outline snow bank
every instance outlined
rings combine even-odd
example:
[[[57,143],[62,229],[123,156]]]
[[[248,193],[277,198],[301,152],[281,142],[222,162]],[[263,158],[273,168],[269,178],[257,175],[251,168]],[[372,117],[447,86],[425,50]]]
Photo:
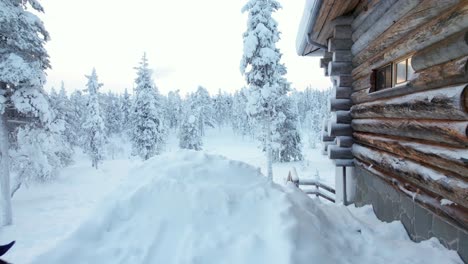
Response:
[[[379,263],[461,263],[456,253],[447,251],[435,240],[415,244],[408,239],[401,224],[396,223],[377,226],[357,220],[346,207],[322,204],[317,200],[312,200],[292,186],[281,187],[270,182],[255,168],[240,162],[231,161],[221,157],[190,151],[179,151],[151,159],[133,170],[117,191],[70,237],[53,250],[37,259],[35,263],[143,263],[200,263],[204,264],[233,263],[239,264],[282,263]]]

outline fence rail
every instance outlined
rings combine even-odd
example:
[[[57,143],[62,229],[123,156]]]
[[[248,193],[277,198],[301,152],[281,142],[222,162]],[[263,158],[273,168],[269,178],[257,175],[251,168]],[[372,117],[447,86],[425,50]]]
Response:
[[[334,203],[336,202],[334,198],[332,196],[325,193],[321,191],[321,189],[332,194],[336,197],[336,193],[335,189],[331,187],[316,180],[310,179],[299,179],[295,168],[294,168],[289,172],[287,180],[295,184],[298,188],[301,186],[314,186],[316,190],[303,190],[305,194],[314,195],[317,197],[321,197],[325,199]]]

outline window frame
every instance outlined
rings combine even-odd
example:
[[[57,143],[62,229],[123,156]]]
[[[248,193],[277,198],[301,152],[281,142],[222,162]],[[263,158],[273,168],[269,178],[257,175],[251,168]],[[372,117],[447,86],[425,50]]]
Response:
[[[410,76],[410,66],[413,75],[415,70],[411,68],[410,62],[412,58],[412,55],[409,55],[390,62],[382,66],[377,68],[372,71],[371,82],[371,88],[370,92],[376,92],[385,90],[406,85],[409,81]],[[377,86],[378,78],[378,72],[384,71],[389,66],[391,66],[391,86],[377,89],[378,85]],[[397,83],[398,74],[397,69],[397,64],[405,61],[405,74],[404,81]]]

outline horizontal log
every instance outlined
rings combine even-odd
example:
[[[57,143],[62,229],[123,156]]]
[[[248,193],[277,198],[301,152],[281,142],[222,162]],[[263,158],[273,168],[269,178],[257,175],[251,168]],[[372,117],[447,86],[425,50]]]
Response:
[[[357,53],[353,59],[354,65],[358,65],[369,59],[371,57],[389,47],[403,38],[412,31],[432,20],[437,16],[441,14],[449,8],[452,7],[460,2],[460,0],[446,0],[442,1],[438,0],[424,0],[419,5],[408,12],[405,16],[398,20],[379,36],[373,41],[365,44],[367,45],[358,53]],[[353,47],[355,49],[356,42]]]
[[[362,34],[363,34],[377,22],[394,4],[397,0],[387,0],[385,1],[379,1],[368,10],[359,14],[351,24],[354,31],[352,37],[353,40],[355,41],[360,38]]]
[[[443,87],[466,83],[468,82],[468,56],[459,59],[425,69],[420,72],[415,74],[411,80],[406,85],[380,91],[369,93],[370,81],[370,76],[367,77],[369,78],[366,82],[356,81],[353,85],[353,90],[360,90],[351,95],[352,101],[356,104],[391,97],[403,95]]]
[[[369,164],[356,159],[354,162],[356,167],[369,172],[378,177],[406,197],[407,197],[414,201],[419,205],[433,212],[434,214],[463,229],[468,225],[468,209],[458,204],[443,205],[441,201],[444,198],[433,193],[420,188],[398,175],[390,175],[387,173],[383,173],[373,168],[372,164]]]
[[[342,39],[330,38],[328,41],[328,51],[330,52],[334,52],[340,50],[350,50],[353,44],[353,41],[350,39]]]
[[[426,91],[416,93],[407,95],[358,104],[352,105],[351,112],[352,117],[357,119],[364,118],[378,118],[382,117],[391,118],[430,119],[447,120],[468,120],[468,84],[461,85]]]
[[[351,25],[338,25],[334,27],[333,37],[336,39],[351,39],[352,34],[352,30]]]
[[[341,75],[339,76],[335,76],[331,77],[334,85],[336,87],[352,87],[353,80],[351,76],[349,75]]]
[[[468,129],[468,121],[443,121],[421,120],[391,119],[353,119],[352,124],[352,129],[355,131],[386,135],[423,140],[429,141],[435,144],[444,144],[458,148],[468,147],[468,139],[467,135]]]
[[[336,138],[336,142],[337,146],[345,148],[348,148],[352,146],[354,141],[353,142],[353,137],[349,136],[337,136]]]
[[[320,61],[320,68],[327,68],[330,61],[332,61],[332,59],[330,58],[321,58]]]
[[[354,167],[354,159],[337,159],[333,160],[334,163],[336,167]]]
[[[341,124],[330,121],[328,125],[328,135],[332,137],[343,136],[351,136],[352,134],[351,124]]]
[[[452,172],[456,174],[460,177],[465,177],[468,181],[468,149],[466,148],[461,149],[457,148],[452,148],[435,145],[424,144],[399,138],[390,138],[355,132],[353,135],[357,143],[380,149],[405,158],[413,160],[419,163],[425,164],[426,166],[440,169]],[[340,137],[337,137],[337,142],[339,146]]]
[[[326,142],[322,142],[322,155],[328,155],[328,150],[329,146],[334,145],[335,145],[335,141],[331,142],[330,141]]]
[[[376,69],[385,65],[412,52],[420,50],[444,39],[458,32],[465,30],[468,26],[468,1],[464,1],[461,3],[451,8],[441,15],[415,30],[412,33],[401,39],[381,52],[372,54],[372,57],[359,64],[354,64],[358,65],[353,71],[352,75],[356,80],[371,73],[373,69]]]
[[[468,31],[464,31],[455,34],[420,51],[415,54],[412,58],[411,64],[413,69],[416,71],[420,71],[427,68],[456,59],[463,57],[468,55]]]
[[[400,0],[396,3],[382,16],[364,33],[357,39],[355,39],[355,42],[351,50],[353,54],[356,54],[362,50],[366,47],[380,35],[385,31],[397,21],[398,21],[406,14],[420,3],[423,1],[421,0]]]
[[[342,148],[335,145],[332,145],[328,146],[328,157],[333,160],[338,159],[352,159],[354,158],[350,148]]]
[[[332,112],[330,120],[335,123],[348,124],[350,124],[352,119],[351,116],[350,111],[335,111],[337,112]]]
[[[335,141],[335,137],[330,136],[329,137],[328,132],[324,131],[322,131],[322,142],[333,142]]]
[[[330,76],[347,75],[351,74],[353,68],[351,62],[340,62],[330,61],[328,65],[328,72]]]
[[[465,207],[468,207],[468,183],[460,179],[443,174],[417,163],[407,159],[402,159],[399,157],[386,152],[377,150],[357,144],[354,144],[352,148],[352,152],[356,158],[372,165],[373,168],[392,175],[398,175],[403,178],[414,184],[420,188],[428,190],[453,201]]]
[[[332,98],[341,99],[349,99],[352,93],[352,88],[350,87],[334,87],[332,90],[332,94],[331,96]]]
[[[335,51],[333,54],[333,61],[338,62],[347,62],[351,63],[352,61],[352,55],[351,51],[343,50],[345,51]]]
[[[352,103],[350,99],[341,99],[329,98],[329,107],[328,107],[330,112],[338,111],[342,110],[343,111],[350,110]]]

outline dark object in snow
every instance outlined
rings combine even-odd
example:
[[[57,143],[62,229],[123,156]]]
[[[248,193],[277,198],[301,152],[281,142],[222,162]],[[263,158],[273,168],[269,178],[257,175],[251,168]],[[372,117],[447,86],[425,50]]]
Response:
[[[11,243],[4,245],[0,246],[0,256],[2,256],[6,253],[7,253],[10,248],[15,244],[15,241],[12,241]],[[0,259],[0,264],[8,264],[8,263]]]

